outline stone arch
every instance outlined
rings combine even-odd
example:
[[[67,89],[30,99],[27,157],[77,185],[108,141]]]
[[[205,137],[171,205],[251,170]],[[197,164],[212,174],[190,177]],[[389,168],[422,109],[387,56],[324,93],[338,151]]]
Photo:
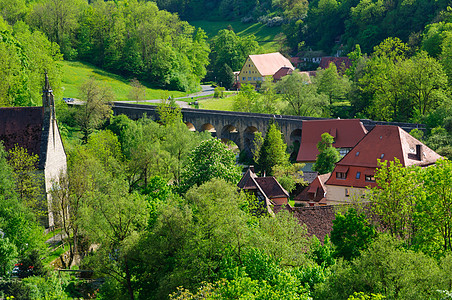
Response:
[[[216,133],[216,131],[215,127],[211,124],[210,123],[206,123],[201,126],[201,131],[207,131],[213,133],[211,134]]]
[[[244,150],[247,151],[249,156],[252,157],[252,149],[254,148],[254,144],[253,144],[255,133],[259,131],[257,127],[253,126],[247,126],[244,132]]]
[[[185,123],[187,126],[190,132],[191,131],[196,131],[196,129],[193,123],[189,122],[185,122]]]
[[[287,145],[290,150],[290,160],[295,162],[299,151],[301,140],[302,129],[299,128],[294,130],[290,133],[290,137],[289,139],[290,143],[291,144]]]
[[[221,138],[221,142],[227,145],[229,149],[233,151],[236,155],[236,156],[239,155],[240,151],[240,146],[234,141],[230,139],[226,138],[222,137],[224,138]]]
[[[237,133],[238,135],[238,131],[237,128],[233,125],[229,124],[229,125],[224,126],[222,130],[222,134],[235,134]]]

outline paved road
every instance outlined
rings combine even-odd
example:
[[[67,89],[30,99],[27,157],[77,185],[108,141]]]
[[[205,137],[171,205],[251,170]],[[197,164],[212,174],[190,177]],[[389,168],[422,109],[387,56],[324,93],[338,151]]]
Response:
[[[176,100],[175,102],[182,108],[191,108],[191,107],[187,102],[183,101],[177,101],[177,99],[186,99],[194,97],[205,96],[212,95],[214,92],[214,88],[209,85],[201,85],[202,89],[202,91],[195,93],[191,94],[187,96],[175,98]],[[143,100],[139,102],[159,103],[161,102],[161,99],[155,99],[153,100]],[[124,103],[131,102],[136,102],[134,101],[116,101],[119,102],[126,102]]]

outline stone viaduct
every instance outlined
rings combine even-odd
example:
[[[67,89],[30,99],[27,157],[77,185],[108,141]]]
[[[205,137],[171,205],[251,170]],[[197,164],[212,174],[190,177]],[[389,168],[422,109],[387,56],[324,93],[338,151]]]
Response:
[[[214,136],[225,142],[229,140],[233,141],[240,149],[249,152],[252,147],[255,132],[259,131],[265,135],[269,121],[272,119],[277,122],[285,138],[285,142],[289,146],[293,145],[297,152],[301,137],[303,120],[313,120],[321,118],[281,115],[263,114],[209,110],[182,108],[183,120],[190,130],[195,131],[209,131]],[[142,118],[145,113],[151,119],[158,120],[157,106],[115,102],[113,108],[114,114],[117,115],[123,114],[134,120]],[[408,132],[415,128],[425,130],[425,126],[421,124],[386,122],[375,121],[364,119],[360,119],[368,131],[378,124],[385,125],[395,125],[399,126]]]

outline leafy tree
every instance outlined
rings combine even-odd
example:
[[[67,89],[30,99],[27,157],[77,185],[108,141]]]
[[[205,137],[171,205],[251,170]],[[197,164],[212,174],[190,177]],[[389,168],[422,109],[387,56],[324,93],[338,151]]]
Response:
[[[224,87],[225,89],[229,90],[232,88],[235,81],[235,77],[233,71],[229,65],[225,64],[223,64],[219,69],[217,72],[217,76],[216,77],[217,83],[220,83],[220,86]]]
[[[235,164],[235,156],[219,139],[210,139],[202,142],[192,152],[189,158],[189,160],[182,174],[182,190],[186,191],[191,187],[200,185],[214,178],[221,178],[229,182],[236,183],[240,180],[240,170]]]
[[[130,80],[131,89],[129,93],[129,98],[138,102],[141,100],[144,100],[146,96],[146,91],[144,86],[135,78],[131,79],[133,80]]]
[[[446,159],[436,161],[435,165],[425,169],[422,173],[422,187],[425,194],[425,199],[420,198],[422,202],[418,204],[419,217],[422,221],[421,229],[423,232],[424,243],[434,240],[438,237],[438,245],[441,246],[443,252],[449,252],[452,248],[452,193],[449,174],[452,170],[452,163]]]
[[[264,140],[261,147],[258,152],[259,154],[257,164],[260,173],[265,174],[269,176],[273,175],[273,169],[276,165],[285,166],[289,164],[288,157],[289,159],[289,155],[286,151],[287,147],[284,142],[282,134],[278,128],[275,121],[270,121],[267,130]]]
[[[376,236],[375,228],[371,225],[363,213],[358,213],[355,208],[350,208],[345,215],[341,214],[340,212],[336,213],[335,220],[333,220],[333,228],[331,232],[331,240],[335,247],[335,252],[336,256],[343,257],[347,260],[351,260],[359,256],[361,251],[365,250]]]
[[[321,136],[321,141],[317,144],[317,148],[319,152],[318,157],[317,155],[316,161],[313,167],[313,170],[318,172],[321,174],[325,174],[333,171],[334,167],[335,167],[335,163],[339,161],[340,157],[338,150],[332,146],[334,139],[330,134],[325,132]]]
[[[79,107],[76,116],[77,121],[83,133],[83,140],[86,144],[88,137],[94,129],[97,129],[100,125],[104,123],[107,117],[110,116],[111,108],[108,102],[113,101],[113,95],[110,89],[101,85],[93,79],[90,79],[83,84],[80,88],[80,97],[85,103]]]
[[[318,116],[322,115],[326,107],[327,101],[325,97],[317,93],[315,85],[311,84],[306,76],[302,75],[297,72],[293,72],[292,74],[283,77],[281,81],[276,84],[276,89],[281,95],[281,99],[287,104],[287,108],[285,109],[285,113],[293,115],[306,116]]]
[[[300,169],[305,165],[297,163],[294,164],[280,165],[275,165],[273,168],[273,174],[281,185],[290,193],[295,189],[297,184],[300,185],[307,185],[303,178],[303,173]]]
[[[36,216],[42,216],[46,207],[46,203],[43,198],[43,186],[42,188],[43,178],[42,173],[38,172],[37,167],[39,159],[37,155],[29,155],[25,149],[16,145],[11,149],[9,151],[9,163],[13,170],[15,184],[15,188],[20,200],[36,214]]]
[[[254,86],[250,84],[243,84],[240,91],[234,100],[233,107],[234,111],[253,112],[255,112],[255,107],[257,106],[258,100],[260,96],[255,90]]]
[[[332,105],[336,101],[344,99],[350,88],[350,84],[347,77],[343,77],[338,74],[336,65],[334,63],[330,63],[329,67],[327,69],[318,71],[316,75],[317,88],[317,92],[321,94],[327,95],[329,100],[329,104]]]
[[[422,186],[419,181],[419,177],[414,175],[420,170],[417,168],[403,167],[396,157],[393,161],[379,161],[375,176],[376,183],[378,187],[373,188],[368,195],[369,199],[372,203],[372,211],[379,216],[380,223],[395,237],[398,237],[411,243],[415,233],[414,217],[415,209],[420,197],[422,197]]]

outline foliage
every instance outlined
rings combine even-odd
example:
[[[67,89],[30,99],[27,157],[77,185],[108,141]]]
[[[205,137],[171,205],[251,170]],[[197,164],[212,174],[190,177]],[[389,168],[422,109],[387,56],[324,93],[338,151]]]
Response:
[[[333,103],[344,99],[350,87],[350,83],[347,77],[339,75],[336,65],[334,63],[330,63],[329,67],[323,70],[319,70],[316,74],[315,79],[317,83],[317,93],[323,94],[327,96],[329,100],[329,104],[332,105]]]
[[[392,235],[411,242],[414,234],[413,229],[415,228],[413,222],[415,208],[419,197],[422,197],[422,187],[419,183],[419,179],[414,174],[420,170],[416,168],[403,167],[396,157],[393,161],[379,161],[375,176],[376,183],[379,188],[373,188],[369,194],[369,198],[372,203],[372,211],[380,217],[381,224],[390,231]]]
[[[93,132],[93,130],[98,128],[105,122],[106,118],[110,116],[111,110],[109,103],[114,99],[110,89],[104,86],[101,86],[98,82],[93,79],[90,79],[80,86],[80,97],[85,103],[79,107],[76,115],[76,119],[83,133],[83,140],[86,144],[89,135]]]
[[[17,258],[17,251],[16,246],[12,243],[11,243],[7,237],[4,237],[0,238],[0,276],[4,277],[4,278],[9,276],[11,271],[13,268]]]
[[[265,174],[269,176],[273,175],[273,168],[277,165],[285,166],[289,164],[288,160],[289,156],[286,151],[287,147],[285,143],[281,132],[278,128],[276,121],[270,121],[268,125],[266,134],[263,142],[261,147],[258,152],[259,154],[257,164],[260,173]]]
[[[304,164],[296,163],[295,164],[277,165],[273,166],[272,172],[275,177],[282,186],[286,191],[291,192],[296,188],[296,185],[307,185],[303,178],[303,173],[301,170]]]
[[[11,149],[9,151],[9,163],[13,170],[16,191],[19,198],[25,206],[29,207],[34,212],[37,217],[42,215],[46,205],[42,195],[43,191],[42,187],[43,177],[42,173],[38,172],[38,155],[29,155],[25,149],[16,145]]]
[[[319,152],[318,157],[317,155],[316,161],[313,167],[313,170],[319,172],[319,174],[325,174],[333,171],[336,162],[339,161],[340,157],[338,150],[332,146],[334,139],[329,133],[326,132],[321,135],[321,141],[318,143],[317,148]]]
[[[214,178],[222,178],[231,183],[237,183],[240,178],[240,171],[235,164],[235,156],[232,151],[229,150],[226,145],[222,144],[220,140],[216,139],[210,139],[204,141],[192,151],[187,164],[182,174],[182,190],[186,191],[191,187],[198,185],[198,186]]]
[[[317,93],[316,86],[309,82],[309,79],[304,75],[297,72],[291,74],[283,77],[276,85],[276,89],[281,95],[282,100],[287,104],[285,111],[286,114],[302,116],[319,116],[323,115],[326,108],[327,102],[326,97]]]
[[[358,213],[355,208],[350,208],[344,216],[340,212],[336,213],[335,220],[333,220],[333,228],[331,232],[331,240],[335,247],[335,256],[342,257],[347,260],[353,259],[359,256],[361,251],[365,250],[372,241],[376,234],[375,228],[370,224],[363,213]]]

